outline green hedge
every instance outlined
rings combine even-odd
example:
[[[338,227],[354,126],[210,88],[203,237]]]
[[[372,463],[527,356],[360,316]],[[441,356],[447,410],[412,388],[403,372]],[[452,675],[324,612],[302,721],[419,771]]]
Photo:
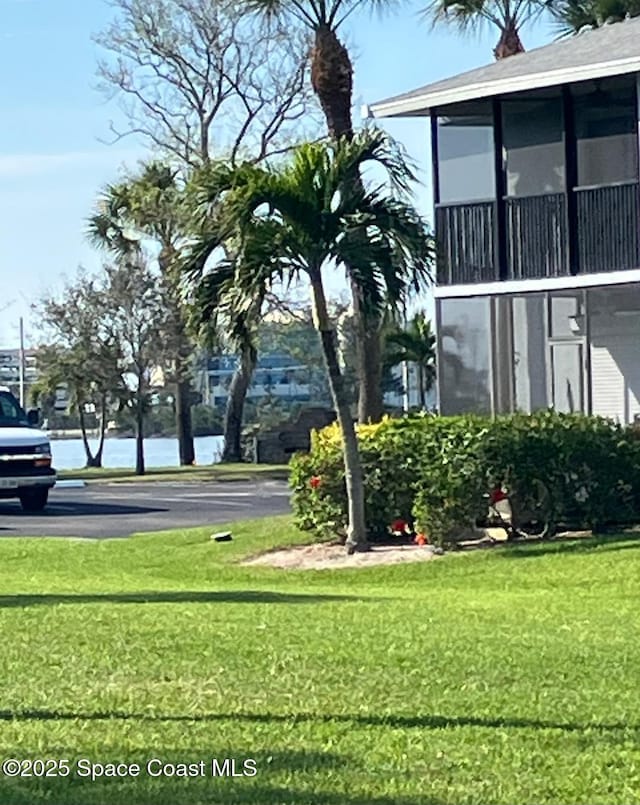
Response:
[[[640,438],[637,430],[621,427],[606,419],[546,411],[532,415],[517,414],[493,419],[476,416],[444,417],[421,415],[399,419],[386,419],[377,425],[360,426],[358,433],[365,480],[367,526],[372,539],[387,533],[392,522],[399,518],[410,522],[440,544],[447,544],[464,535],[473,519],[483,512],[483,493],[500,482],[514,492],[530,488],[534,480],[544,481],[550,493],[553,519],[559,524],[596,528],[640,519]],[[346,499],[339,428],[334,425],[313,435],[311,453],[293,457],[291,468],[294,513],[299,527],[314,530],[321,538],[344,536],[346,529]]]

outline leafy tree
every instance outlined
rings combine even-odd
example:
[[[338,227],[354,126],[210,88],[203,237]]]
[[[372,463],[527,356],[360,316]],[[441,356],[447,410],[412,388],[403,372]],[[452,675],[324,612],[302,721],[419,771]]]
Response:
[[[37,352],[39,378],[32,391],[34,402],[48,395],[55,395],[56,389],[64,386],[72,409],[77,412],[85,451],[87,467],[101,467],[108,411],[122,399],[124,391],[121,372],[123,355],[119,342],[104,324],[104,300],[99,280],[80,270],[75,280],[66,284],[60,296],[46,295],[34,308],[48,338],[48,344],[40,347]],[[89,409],[96,410],[99,436],[97,450],[93,452],[87,437],[88,426],[86,414]]]
[[[520,31],[524,24],[533,20],[550,4],[550,0],[431,0],[423,12],[433,25],[444,23],[452,25],[462,32],[473,30],[485,24],[495,27],[500,33],[498,42],[493,52],[496,61],[525,51],[520,38]]]
[[[386,363],[390,366],[396,366],[404,362],[416,364],[418,373],[418,387],[421,409],[426,409],[426,395],[433,387],[436,377],[436,338],[431,328],[431,323],[426,317],[425,312],[417,312],[411,319],[406,327],[393,330],[386,335],[385,352]]]
[[[203,233],[184,260],[195,282],[205,287],[220,273],[218,307],[225,307],[230,324],[243,328],[243,317],[259,295],[281,282],[287,285],[303,277],[309,282],[315,326],[320,338],[334,405],[343,435],[343,449],[349,516],[347,543],[349,551],[367,549],[364,513],[363,481],[356,435],[339,359],[335,324],[329,314],[324,279],[327,270],[335,266],[349,269],[365,294],[368,305],[380,312],[388,302],[403,302],[407,284],[398,278],[412,276],[417,291],[429,280],[433,244],[426,226],[409,203],[386,192],[382,186],[367,189],[357,180],[364,165],[375,163],[384,167],[396,188],[407,193],[412,174],[388,138],[380,132],[365,132],[349,140],[306,144],[296,149],[292,158],[277,169],[254,166],[215,166],[202,172],[195,182],[194,195],[202,216]],[[218,252],[218,246],[232,237],[236,244],[236,258],[231,262]],[[209,219],[209,232],[204,231],[213,203],[218,214]]]
[[[151,404],[152,384],[152,373],[162,367],[166,357],[163,334],[166,330],[164,297],[158,283],[158,279],[142,258],[123,260],[106,267],[102,290],[104,327],[114,342],[118,343],[122,354],[122,375],[127,391],[125,403],[134,413],[136,432],[136,474],[142,475],[145,471],[144,450],[144,434],[145,418]]]
[[[267,303],[269,307],[267,313],[263,315],[257,334],[257,345],[260,353],[275,352],[282,352],[291,356],[297,363],[306,367],[311,399],[314,404],[331,405],[331,397],[322,350],[313,321],[313,308],[307,303],[298,303],[269,296]],[[341,300],[328,300],[329,313],[332,320],[336,322],[336,328],[340,361],[351,403],[356,402],[356,369],[352,346],[355,339],[355,330],[352,311],[350,305]]]

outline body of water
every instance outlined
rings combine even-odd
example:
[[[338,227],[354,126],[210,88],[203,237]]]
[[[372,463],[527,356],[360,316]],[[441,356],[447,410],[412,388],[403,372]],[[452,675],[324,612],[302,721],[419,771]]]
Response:
[[[173,466],[179,466],[178,440],[174,438],[147,438],[144,443],[145,461],[146,468]],[[53,466],[58,470],[76,469],[84,467],[86,463],[86,456],[82,439],[52,440]],[[103,466],[107,468],[135,467],[136,444],[134,438],[106,438],[103,454]],[[211,464],[219,461],[223,446],[223,436],[210,436],[194,438],[197,465]],[[92,450],[97,449],[97,441],[89,440]]]

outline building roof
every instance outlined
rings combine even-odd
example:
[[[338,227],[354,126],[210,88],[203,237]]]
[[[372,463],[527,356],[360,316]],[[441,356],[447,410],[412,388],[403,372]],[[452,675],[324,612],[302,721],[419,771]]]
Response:
[[[490,64],[370,105],[370,113],[375,117],[425,116],[432,108],[468,100],[487,98],[503,94],[640,71],[640,18],[634,18],[585,32]]]

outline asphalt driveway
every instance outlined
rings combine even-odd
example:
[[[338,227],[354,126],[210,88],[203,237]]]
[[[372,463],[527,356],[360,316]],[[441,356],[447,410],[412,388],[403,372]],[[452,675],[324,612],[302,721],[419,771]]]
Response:
[[[0,500],[0,537],[31,536],[65,536],[94,538],[125,537],[135,533],[156,531],[183,527],[219,524],[239,519],[254,518],[290,512],[288,487],[285,481],[266,480],[247,482],[243,481],[208,483],[168,483],[162,482],[90,484],[81,488],[54,488],[50,494],[49,503],[44,513],[36,515],[23,513],[18,500]]]

